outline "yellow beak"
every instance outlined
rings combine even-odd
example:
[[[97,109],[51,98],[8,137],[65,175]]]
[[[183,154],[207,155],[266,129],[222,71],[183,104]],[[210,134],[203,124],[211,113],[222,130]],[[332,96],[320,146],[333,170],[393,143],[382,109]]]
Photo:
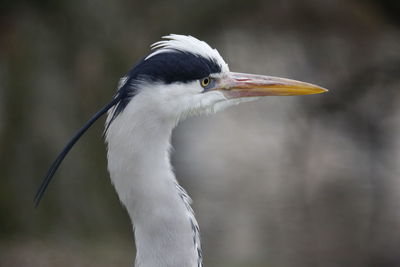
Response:
[[[219,79],[214,90],[221,90],[227,98],[257,97],[258,96],[277,96],[300,95],[305,95],[323,93],[328,91],[328,90],[313,84],[283,78],[259,75],[230,72],[227,76]]]

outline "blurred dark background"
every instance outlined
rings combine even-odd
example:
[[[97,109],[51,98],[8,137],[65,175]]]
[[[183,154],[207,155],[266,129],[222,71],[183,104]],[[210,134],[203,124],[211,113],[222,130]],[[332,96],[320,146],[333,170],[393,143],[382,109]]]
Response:
[[[118,81],[136,61],[149,52],[149,45],[170,33],[190,34],[206,41],[218,49],[233,71],[273,75],[312,82],[330,89],[328,94],[296,97],[273,97],[241,105],[209,117],[196,117],[181,123],[175,131],[173,159],[178,178],[194,200],[194,206],[202,231],[205,266],[257,266],[392,267],[400,265],[400,2],[393,0],[373,0],[189,1],[109,1],[87,0],[32,1],[2,0],[0,13],[0,266],[132,266],[135,252],[130,222],[110,183],[106,167],[105,147],[101,137],[104,120],[96,124],[72,151],[63,164],[38,209],[33,207],[33,195],[51,162],[69,138],[89,117],[112,97]]]

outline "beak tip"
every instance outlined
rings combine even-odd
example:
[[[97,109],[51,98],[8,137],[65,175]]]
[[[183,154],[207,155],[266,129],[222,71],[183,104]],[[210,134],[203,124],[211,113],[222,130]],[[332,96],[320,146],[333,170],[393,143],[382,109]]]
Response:
[[[319,92],[317,93],[325,93],[329,92],[329,90],[324,88],[319,88]]]
[[[329,90],[325,88],[319,86],[313,85],[312,86],[310,89],[312,89],[309,92],[309,94],[320,94],[329,92]]]

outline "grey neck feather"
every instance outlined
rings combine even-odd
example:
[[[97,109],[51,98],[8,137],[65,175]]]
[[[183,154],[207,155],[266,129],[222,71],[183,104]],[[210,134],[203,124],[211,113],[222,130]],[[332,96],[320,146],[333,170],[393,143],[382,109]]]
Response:
[[[135,266],[139,267],[202,267],[201,249],[198,225],[190,206],[191,200],[185,191],[177,182],[171,167],[169,157],[171,132],[177,121],[173,118],[169,119],[162,116],[162,111],[148,110],[138,102],[131,104],[113,121],[107,132],[106,138],[108,145],[108,167],[112,181],[121,201],[127,209],[133,224],[137,250]]]

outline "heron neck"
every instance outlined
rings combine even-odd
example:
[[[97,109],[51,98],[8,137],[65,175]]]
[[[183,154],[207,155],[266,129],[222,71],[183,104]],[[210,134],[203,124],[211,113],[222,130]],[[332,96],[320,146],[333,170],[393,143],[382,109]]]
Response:
[[[136,258],[136,266],[145,267],[156,267],[160,266],[169,267],[181,267],[202,266],[198,225],[190,206],[190,199],[183,188],[179,186],[172,170],[169,157],[171,134],[176,122],[172,119],[161,118],[154,113],[152,118],[151,113],[144,119],[135,114],[143,114],[143,111],[139,112],[126,110],[113,122],[107,133],[108,151],[108,166],[111,178],[121,201],[127,209],[133,224],[137,251]]]

